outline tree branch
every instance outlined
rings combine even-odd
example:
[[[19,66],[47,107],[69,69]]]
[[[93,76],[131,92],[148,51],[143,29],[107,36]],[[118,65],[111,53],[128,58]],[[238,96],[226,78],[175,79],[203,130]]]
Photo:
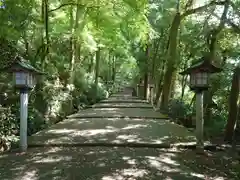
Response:
[[[56,11],[66,6],[71,6],[72,5],[73,6],[77,6],[79,4],[75,3],[64,3],[66,4],[62,4],[56,8],[52,9],[48,11],[49,13],[55,11]]]
[[[198,7],[197,8],[188,10],[181,15],[181,19],[185,18],[185,17],[196,13],[201,12],[210,7],[216,5],[225,5],[225,1],[216,1],[214,0],[212,1],[208,4]]]
[[[228,14],[230,0],[226,0],[224,6],[223,14],[222,14],[219,25],[217,29],[217,33],[216,31],[217,34],[224,28],[225,22],[227,18],[227,12]]]
[[[224,8],[221,18],[220,17],[220,22],[217,28],[215,28],[212,30],[210,32],[207,39],[208,43],[211,56],[215,56],[216,45],[217,41],[218,34],[221,32],[225,25],[225,22],[227,18],[227,15],[229,7],[229,1],[231,0],[225,0]]]
[[[176,8],[177,12],[180,12],[180,1],[182,0],[177,0],[177,3]]]
[[[240,27],[232,22],[231,20],[227,19],[224,20],[225,22],[226,23],[232,27],[234,31],[238,34],[240,34]],[[215,13],[212,15],[219,19],[221,19],[221,17],[220,17],[216,14]]]
[[[185,12],[189,7],[192,7],[195,1],[193,0],[187,0],[186,4],[184,8]]]
[[[230,5],[238,16],[240,17],[240,9],[237,7],[236,6],[233,2],[230,1],[230,3],[229,1]]]
[[[81,6],[82,7],[87,6],[82,4],[71,2],[73,3],[68,3],[62,4],[56,8],[52,9],[48,11],[50,13],[58,10],[66,6]],[[89,6],[91,7],[87,7],[89,8],[100,7],[98,6]]]

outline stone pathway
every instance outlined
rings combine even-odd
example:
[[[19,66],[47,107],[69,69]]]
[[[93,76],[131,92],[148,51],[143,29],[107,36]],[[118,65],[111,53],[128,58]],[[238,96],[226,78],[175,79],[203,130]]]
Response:
[[[155,112],[150,104],[143,100],[137,99],[131,96],[131,93],[123,92],[112,96],[108,99],[94,105],[90,108],[79,112],[70,116],[66,120],[54,125],[50,128],[42,131],[29,138],[29,145],[46,145],[57,144],[82,145],[87,143],[88,145],[99,144],[119,144],[130,143],[132,144],[137,143],[152,144],[166,146],[195,141],[195,136],[185,128],[169,121],[167,117],[158,112]]]
[[[192,150],[179,150],[172,148],[168,149],[148,148],[107,147],[108,144],[122,145],[131,143],[136,145],[143,143],[151,145],[172,144],[191,142],[195,140],[193,134],[187,131],[184,127],[171,123],[166,117],[150,108],[151,106],[144,101],[131,97],[130,92],[124,92],[113,96],[95,105],[91,108],[70,116],[65,120],[51,127],[36,134],[29,138],[29,145],[33,147],[28,149],[28,152],[23,154],[15,152],[11,152],[0,155],[0,180],[104,180],[159,180],[164,179],[168,180],[172,179],[181,180],[192,179],[196,180],[205,179],[213,179],[217,176],[223,179],[231,179],[224,174],[219,170],[210,171],[198,168],[198,164],[203,165],[205,161],[199,162]],[[91,147],[91,145],[96,145],[102,142],[102,147]],[[200,156],[199,161],[203,160]],[[107,146],[103,147],[104,143]]]

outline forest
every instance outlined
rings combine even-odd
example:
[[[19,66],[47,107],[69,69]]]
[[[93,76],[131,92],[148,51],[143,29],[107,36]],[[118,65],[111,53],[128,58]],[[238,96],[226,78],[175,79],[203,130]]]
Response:
[[[30,135],[62,120],[68,115],[108,97],[111,93],[116,92],[125,82],[136,88],[137,84],[143,83],[146,92],[149,84],[154,84],[153,105],[166,113],[176,122],[189,128],[194,127],[194,94],[189,88],[189,77],[178,74],[207,53],[212,61],[222,68],[222,72],[211,76],[211,88],[204,93],[204,103],[205,137],[215,141],[224,140],[230,143],[239,142],[240,128],[239,124],[240,116],[239,94],[240,90],[240,62],[239,58],[240,46],[240,0],[234,0],[84,0],[0,0],[0,51],[1,67],[11,64],[15,56],[19,55],[46,74],[38,79],[38,83],[30,94],[28,128],[28,134]],[[0,102],[1,106],[0,127],[1,146],[18,141],[19,131],[19,92],[15,90],[9,74],[0,72]]]

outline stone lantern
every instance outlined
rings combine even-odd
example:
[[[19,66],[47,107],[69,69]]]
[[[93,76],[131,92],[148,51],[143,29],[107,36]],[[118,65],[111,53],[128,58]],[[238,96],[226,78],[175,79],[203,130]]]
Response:
[[[153,106],[154,92],[154,84],[153,80],[149,80],[147,92],[147,99]]]
[[[20,92],[20,148],[23,152],[27,150],[27,128],[28,108],[28,92],[32,89],[33,89],[36,83],[36,77],[39,75],[45,74],[32,66],[28,63],[22,57],[18,56],[14,59],[13,63],[3,69],[2,70],[13,74],[14,84],[14,85]]]
[[[196,93],[196,129],[197,147],[202,148],[203,148],[204,144],[203,137],[204,118],[203,120],[203,91],[209,90],[208,89],[210,85],[209,82],[210,74],[222,72],[222,69],[213,64],[211,60],[208,56],[205,56],[202,58],[196,63],[184,71],[179,74],[186,75],[190,75],[190,89]]]
[[[138,85],[137,83],[137,96],[141,98],[144,98],[144,82],[142,78],[140,78],[139,83]]]

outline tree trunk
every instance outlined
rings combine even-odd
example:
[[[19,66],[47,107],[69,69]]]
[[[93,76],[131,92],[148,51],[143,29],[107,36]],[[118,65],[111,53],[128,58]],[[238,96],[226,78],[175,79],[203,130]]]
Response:
[[[45,49],[46,47],[44,35],[45,27],[44,29],[45,21],[45,0],[42,0],[41,5],[41,21],[42,25],[41,30],[41,42],[42,40],[41,44],[42,42],[41,48],[41,52],[40,50],[41,54],[41,61],[42,69],[43,71],[45,64],[44,66],[45,62],[45,51],[46,53]]]
[[[144,77],[144,99],[147,99],[147,95],[148,85],[148,72],[145,72]]]
[[[206,120],[206,122],[210,122],[212,118],[212,107],[211,107],[213,100],[213,91],[211,90],[207,91],[205,91],[204,94],[204,117]]]
[[[45,14],[44,12],[45,16],[45,31],[46,47],[46,54],[45,59],[46,57],[45,61],[49,60],[48,59],[49,51],[50,44],[49,31],[49,20],[48,11],[49,7],[48,4],[48,0],[45,0]]]
[[[163,89],[161,101],[161,109],[166,110],[168,107],[168,103],[170,98],[170,94],[172,86],[172,79],[174,75],[175,72],[176,74],[176,55],[177,43],[178,31],[180,24],[180,13],[176,13],[176,14],[172,23],[172,25],[170,29],[169,40],[168,58],[167,65],[167,69],[165,74],[164,77]]]
[[[115,80],[116,73],[115,64],[115,56],[113,56],[112,59],[112,75],[111,75],[112,77],[112,81],[114,84]]]
[[[91,55],[89,55],[89,58],[90,62],[88,67],[88,71],[89,73],[93,73],[94,59],[95,58]]]
[[[24,42],[25,46],[25,56],[27,56],[28,58],[29,54],[29,44],[28,39],[26,33],[27,32],[24,32],[23,37]]]
[[[73,19],[70,15],[70,26],[72,28],[71,32],[72,31],[71,39],[69,40],[73,41],[70,43],[72,47],[71,46],[71,51],[70,68],[70,78],[69,83],[73,85],[75,73],[75,69],[74,68],[76,63],[80,58],[80,45],[78,43],[77,33],[79,26],[79,21],[81,18],[83,22],[85,8],[79,5],[77,5],[77,8],[75,16],[75,20],[74,27],[73,26]],[[80,3],[80,0],[78,0],[78,3]],[[82,22],[81,24],[82,28],[83,28]],[[72,15],[71,13],[69,14]],[[71,9],[69,10],[71,11]]]
[[[165,63],[167,62],[163,61],[161,67],[160,75],[157,86],[157,90],[155,99],[154,104],[156,104],[158,108],[160,105],[161,99],[160,99],[163,87],[162,82],[164,77],[164,73]]]
[[[171,87],[170,90],[171,88],[170,95],[170,99],[174,98],[175,93],[176,81],[177,77],[177,73],[175,70],[172,77]]]
[[[99,43],[100,43],[98,39],[97,42],[97,46],[96,57],[95,72],[95,97],[97,97],[98,85],[99,71],[100,55],[100,50]],[[96,25],[98,31],[99,29],[99,17],[100,13],[99,0],[97,0],[97,6],[98,6],[97,10],[97,14]]]
[[[183,76],[182,78],[181,85],[182,86],[181,93],[181,100],[183,100],[185,92],[185,91],[187,84],[187,76]]]
[[[190,107],[193,105],[196,98],[196,93],[195,93],[190,102]]]
[[[41,20],[42,24],[41,33],[41,38],[42,44],[40,48],[41,56],[41,62],[42,70],[44,70],[46,62],[47,62],[49,51],[50,42],[49,33],[49,23],[48,8],[49,10],[48,4],[48,0],[42,0],[41,7]]]
[[[69,54],[70,66],[71,68],[69,69],[73,68],[71,66],[71,64],[73,57],[73,49],[74,51],[73,46],[73,38],[74,30],[73,32],[74,24],[73,10],[73,6],[70,6],[69,10],[70,18],[69,16],[70,22],[70,29],[71,33],[69,45]]]
[[[232,142],[236,124],[238,115],[238,100],[240,91],[239,88],[239,81],[240,67],[237,67],[234,71],[233,77],[232,80],[232,84],[229,99],[229,111],[227,124],[225,128],[225,141],[230,142]]]
[[[108,73],[107,82],[108,80],[108,84],[111,79],[111,68],[112,70],[111,63],[112,63],[111,60],[112,54],[111,56],[111,51],[109,51],[108,64],[107,75]]]
[[[149,69],[148,65],[149,55],[149,46],[148,44],[145,52],[145,58],[144,73],[144,99],[147,99],[148,85],[149,81],[148,83],[149,77]]]
[[[151,74],[153,80],[155,77],[156,66],[156,62],[158,51],[160,47],[160,41],[161,40],[157,39],[156,46],[155,44],[153,51],[154,49],[154,53],[152,57],[152,67]]]
[[[96,57],[95,72],[95,86],[97,92],[98,80],[99,74],[99,70],[100,56],[100,49],[98,46],[98,50],[96,52]]]

